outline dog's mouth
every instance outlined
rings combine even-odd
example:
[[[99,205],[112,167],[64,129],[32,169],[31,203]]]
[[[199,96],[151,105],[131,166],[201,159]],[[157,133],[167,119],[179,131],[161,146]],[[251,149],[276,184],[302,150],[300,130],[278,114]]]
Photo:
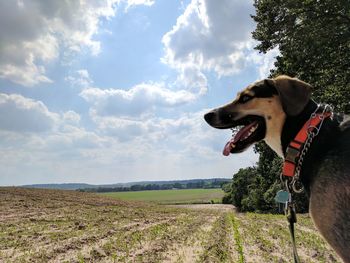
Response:
[[[244,151],[250,146],[255,143],[265,138],[266,130],[266,126],[265,121],[263,117],[250,115],[234,122],[231,127],[227,127],[233,130],[232,138],[227,142],[223,150],[223,155],[227,156],[231,153],[239,153]]]

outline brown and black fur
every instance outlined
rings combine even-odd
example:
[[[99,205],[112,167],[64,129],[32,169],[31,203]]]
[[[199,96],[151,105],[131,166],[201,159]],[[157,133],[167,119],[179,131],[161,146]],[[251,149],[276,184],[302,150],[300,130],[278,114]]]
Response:
[[[350,118],[342,114],[334,114],[332,118],[326,118],[319,133],[315,138],[303,162],[300,178],[304,186],[309,199],[310,211],[315,224],[323,236],[345,262],[350,263]],[[286,76],[281,76],[274,79],[267,79],[254,83],[239,93],[233,102],[213,110],[205,115],[205,119],[211,126],[222,129],[234,127],[240,120],[248,115],[255,115],[263,118],[265,125],[265,131],[261,131],[259,139],[263,139],[278,154],[283,158],[286,153],[286,149],[290,142],[315,110],[318,106],[311,98],[311,86],[297,79]],[[250,96],[247,102],[241,99],[246,93]],[[236,151],[239,152],[244,151],[247,147]]]

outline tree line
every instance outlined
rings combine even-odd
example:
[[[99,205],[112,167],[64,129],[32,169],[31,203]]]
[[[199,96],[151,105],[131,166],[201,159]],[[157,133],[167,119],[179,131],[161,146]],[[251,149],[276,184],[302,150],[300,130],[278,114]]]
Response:
[[[269,78],[282,74],[298,78],[309,83],[313,86],[313,98],[318,102],[330,103],[336,111],[350,114],[350,0],[302,0],[298,1],[292,0],[254,0],[256,12],[252,17],[256,23],[256,28],[252,35],[258,42],[256,49],[263,54],[277,47],[281,53],[276,57],[275,69],[271,70]],[[278,212],[279,208],[274,200],[275,193],[282,188],[279,178],[282,161],[264,142],[255,145],[254,149],[260,156],[256,166],[240,169],[233,177],[233,182],[222,187],[227,193],[222,202],[234,204],[241,211],[272,212]],[[308,202],[305,194],[299,194],[294,197],[297,201],[297,212],[308,212]]]
[[[232,180],[228,179],[227,180],[223,179],[208,180],[202,179],[204,180],[192,181],[185,183],[179,182],[162,184],[164,183],[141,184],[137,184],[129,186],[111,187],[102,187],[92,188],[78,189],[78,191],[87,192],[117,192],[136,191],[159,190],[182,189],[203,189],[222,188],[222,186]]]

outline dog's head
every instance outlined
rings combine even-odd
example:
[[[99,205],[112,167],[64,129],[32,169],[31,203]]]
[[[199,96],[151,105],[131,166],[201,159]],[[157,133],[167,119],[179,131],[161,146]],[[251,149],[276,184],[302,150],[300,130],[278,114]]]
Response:
[[[291,78],[287,76],[280,76],[274,79],[267,79],[256,82],[250,85],[238,94],[235,100],[230,103],[206,113],[204,117],[208,124],[219,129],[226,129],[231,128],[238,131],[225,146],[224,151],[224,155],[229,155],[229,153],[237,153],[242,152],[255,143],[261,140],[265,140],[273,150],[274,149],[281,157],[282,155],[281,141],[280,141],[283,125],[287,116],[295,116],[301,113],[310,99],[311,91],[311,86],[308,84],[295,78]]]

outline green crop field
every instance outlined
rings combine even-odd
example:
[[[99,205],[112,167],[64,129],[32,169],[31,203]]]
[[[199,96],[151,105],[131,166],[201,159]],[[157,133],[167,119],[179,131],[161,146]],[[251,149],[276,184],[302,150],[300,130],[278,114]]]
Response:
[[[189,204],[212,203],[212,201],[216,203],[221,203],[221,200],[225,193],[220,189],[182,189],[180,190],[162,190],[140,191],[120,192],[116,192],[104,193],[101,195],[117,198],[124,200],[143,201],[148,202],[152,202],[160,204]]]

